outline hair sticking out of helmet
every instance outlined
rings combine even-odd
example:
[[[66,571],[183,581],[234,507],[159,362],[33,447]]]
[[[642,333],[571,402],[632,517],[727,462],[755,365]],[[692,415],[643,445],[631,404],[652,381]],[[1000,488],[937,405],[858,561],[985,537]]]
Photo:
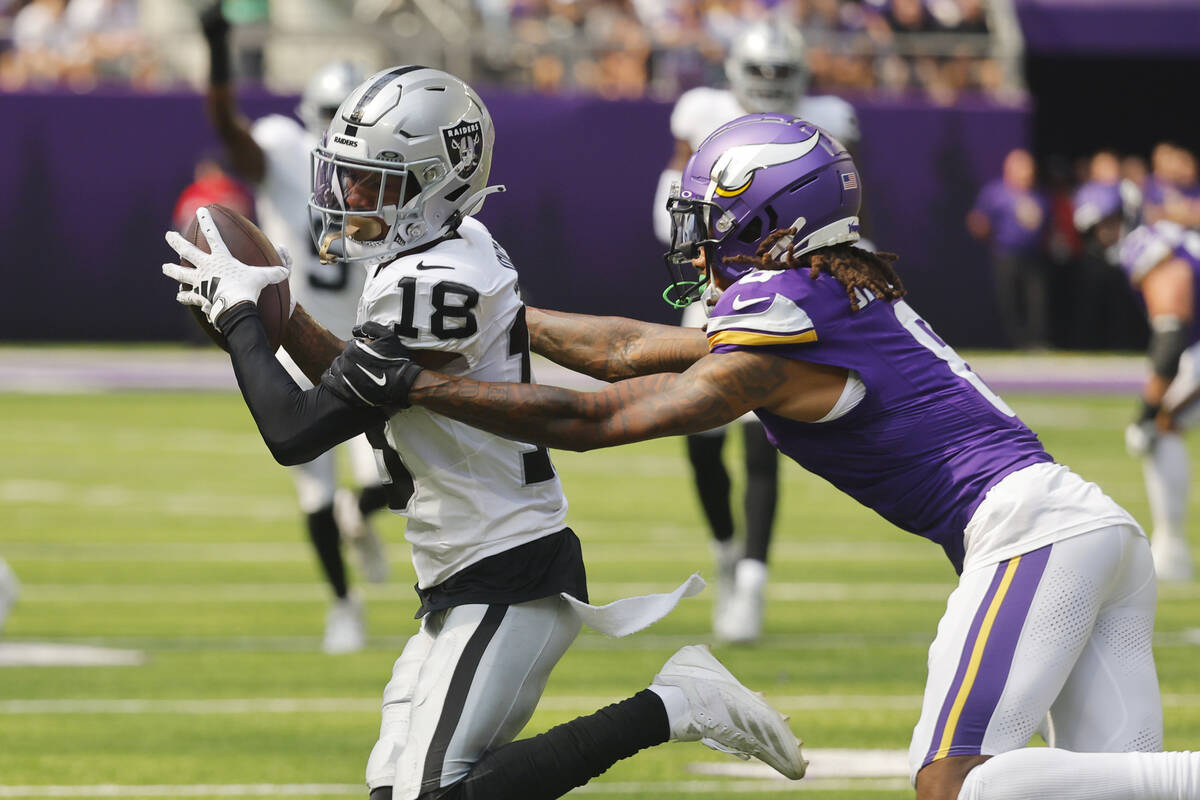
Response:
[[[365,76],[360,68],[351,62],[339,61],[324,65],[311,77],[306,85],[296,112],[307,129],[318,138],[323,135],[334,114],[343,101],[363,80]]]
[[[794,116],[778,114],[752,114],[722,125],[703,142],[684,168],[680,186],[667,204],[672,218],[671,250],[665,255],[672,282],[668,303],[685,305],[697,298],[704,285],[685,287],[693,260],[704,251],[708,278],[727,286],[756,267],[734,257],[757,256],[761,243],[778,231],[766,253],[774,258],[788,252],[790,258],[833,245],[856,242],[859,238],[858,213],[861,201],[861,178],[849,152],[823,130]]]
[[[799,31],[784,21],[766,21],[749,26],[735,39],[725,64],[726,75],[734,95],[745,111],[755,113],[794,113],[807,88],[808,72],[803,38]]]
[[[440,70],[419,66],[402,66],[380,71],[356,87],[338,109],[321,145],[313,152],[313,190],[310,207],[320,220],[312,233],[322,260],[380,263],[451,234],[466,216],[478,212],[487,194],[504,190],[499,186],[488,187],[494,134],[491,117],[477,94],[458,78]]]

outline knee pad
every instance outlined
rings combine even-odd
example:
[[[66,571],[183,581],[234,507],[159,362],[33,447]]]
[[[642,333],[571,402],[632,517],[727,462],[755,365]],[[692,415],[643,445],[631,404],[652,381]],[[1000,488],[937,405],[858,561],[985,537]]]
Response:
[[[1175,377],[1179,370],[1180,359],[1188,345],[1189,332],[1182,319],[1172,315],[1158,315],[1151,320],[1151,333],[1148,354],[1154,374],[1169,381]]]

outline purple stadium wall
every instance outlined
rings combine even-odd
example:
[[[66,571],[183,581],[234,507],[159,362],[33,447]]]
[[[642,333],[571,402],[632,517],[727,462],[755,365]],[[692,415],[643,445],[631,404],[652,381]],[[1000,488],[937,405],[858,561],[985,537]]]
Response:
[[[196,94],[145,95],[121,92],[0,94],[0,236],[5,283],[0,295],[0,340],[170,340],[190,337],[193,323],[173,301],[173,288],[159,273],[159,264],[173,255],[162,240],[178,192],[189,182],[195,158],[216,144]],[[674,315],[658,298],[666,275],[650,225],[650,208],[657,177],[672,148],[667,126],[670,105],[648,101],[610,102],[589,98],[553,98],[484,91],[498,130],[493,182],[507,184],[509,193],[490,199],[481,216],[514,258],[531,302],[549,307],[671,321]],[[880,248],[902,254],[898,267],[912,293],[912,302],[948,338],[961,346],[1003,345],[991,303],[986,253],[963,232],[963,217],[981,183],[997,174],[1005,151],[1029,141],[1028,109],[965,103],[949,109],[918,102],[857,101],[864,139],[857,155],[865,186],[867,232]],[[240,102],[247,113],[290,112],[296,100],[246,92]]]

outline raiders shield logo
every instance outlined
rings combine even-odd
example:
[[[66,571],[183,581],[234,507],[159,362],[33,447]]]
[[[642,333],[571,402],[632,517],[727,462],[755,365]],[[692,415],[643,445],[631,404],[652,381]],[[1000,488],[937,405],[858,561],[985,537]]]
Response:
[[[450,163],[458,172],[460,179],[468,180],[478,167],[482,146],[481,122],[464,122],[452,127],[441,129]]]

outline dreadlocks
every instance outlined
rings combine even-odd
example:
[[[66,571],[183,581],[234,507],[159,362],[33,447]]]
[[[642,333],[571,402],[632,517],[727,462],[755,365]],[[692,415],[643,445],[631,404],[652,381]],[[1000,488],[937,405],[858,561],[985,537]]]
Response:
[[[784,236],[795,236],[796,228],[775,230],[761,242],[754,256],[736,255],[724,259],[725,263],[748,265],[767,270],[786,268],[808,268],[810,277],[815,280],[822,271],[828,273],[840,282],[845,288],[852,310],[860,311],[860,302],[854,290],[862,288],[885,300],[899,299],[907,293],[892,264],[899,257],[891,253],[873,253],[848,244],[835,245],[804,254],[799,257],[793,255],[794,239],[789,245],[782,258],[770,256],[770,251]]]

